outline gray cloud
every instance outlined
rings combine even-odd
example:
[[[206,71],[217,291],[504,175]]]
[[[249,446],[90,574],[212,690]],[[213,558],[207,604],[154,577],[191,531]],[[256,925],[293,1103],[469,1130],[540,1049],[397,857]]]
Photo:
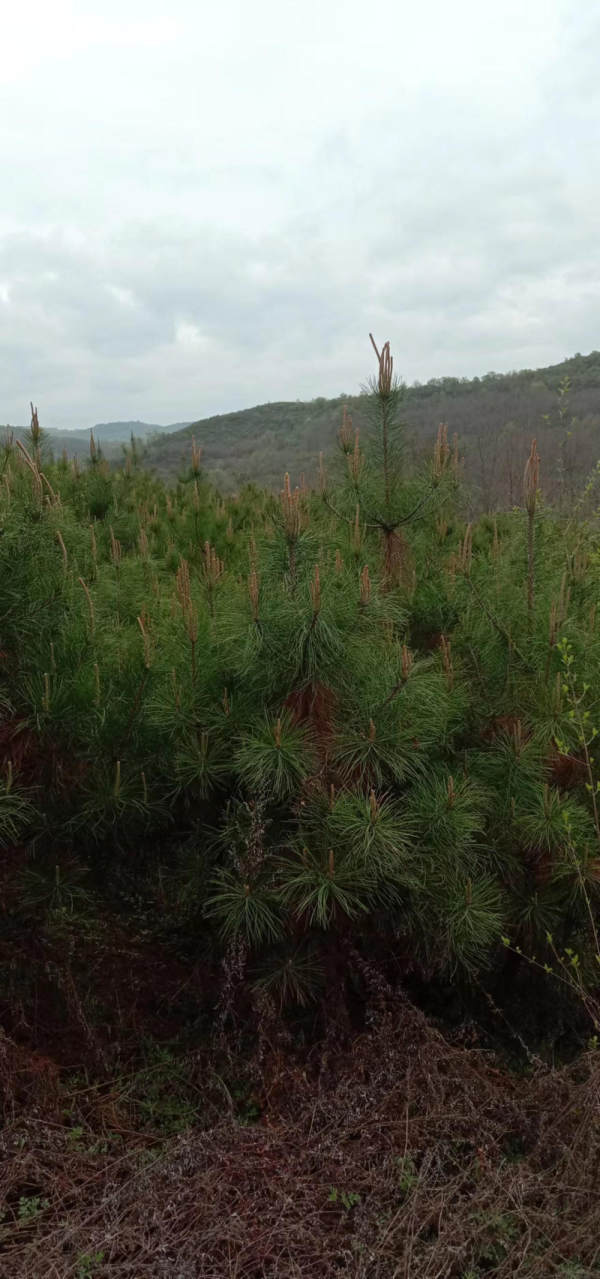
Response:
[[[596,346],[600,275],[596,225],[599,90],[595,73],[600,27],[597,14],[577,15],[559,0],[502,0],[493,13],[473,0],[430,0],[416,14],[385,0],[370,23],[359,0],[306,1],[302,6],[237,0],[222,13],[209,15],[187,0],[171,5],[55,2],[51,23],[40,0],[37,23],[19,14],[8,20],[8,51],[0,76],[0,155],[10,179],[0,211],[0,420],[23,421],[30,396],[38,401],[46,425],[83,425],[113,417],[178,420],[274,399],[353,391],[369,371],[368,329],[392,340],[398,367],[409,380],[542,364]]]

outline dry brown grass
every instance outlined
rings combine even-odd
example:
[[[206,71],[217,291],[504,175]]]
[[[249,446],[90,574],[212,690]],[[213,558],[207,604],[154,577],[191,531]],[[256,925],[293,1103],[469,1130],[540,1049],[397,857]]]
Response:
[[[489,1053],[447,1041],[408,1001],[395,1000],[366,1033],[342,1050],[324,1046],[301,1062],[292,1062],[275,1046],[263,1056],[261,1121],[244,1127],[229,1110],[201,1129],[164,1141],[126,1129],[117,1086],[96,1096],[75,1142],[59,1111],[56,1075],[48,1062],[30,1058],[3,1040],[2,1075],[9,1116],[2,1144],[1,1190],[5,1206],[0,1266],[2,1279],[67,1279],[89,1275],[99,1279],[327,1279],[342,1275],[368,1279],[470,1279],[489,1274],[544,1279],[557,1275],[580,1279],[600,1272],[600,1246],[598,1205],[600,1064],[593,1052],[563,1070],[539,1068],[528,1076],[508,1074]],[[19,1221],[19,1199],[37,1200],[40,1211]],[[215,1091],[214,1066],[204,1063],[205,1083],[207,1096]],[[106,1149],[97,1139],[110,1130]]]

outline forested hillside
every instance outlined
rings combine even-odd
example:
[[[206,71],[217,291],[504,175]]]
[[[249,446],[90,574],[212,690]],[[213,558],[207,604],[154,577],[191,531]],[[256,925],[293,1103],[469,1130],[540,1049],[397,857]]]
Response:
[[[447,424],[450,435],[457,433],[474,509],[492,510],[519,502],[521,470],[519,459],[535,434],[544,459],[545,495],[566,506],[595,465],[600,451],[600,351],[586,356],[577,355],[551,367],[504,374],[491,373],[481,378],[441,378],[404,388],[401,409],[406,428],[406,442],[416,457],[433,444],[440,422]],[[215,483],[228,492],[249,481],[276,488],[286,468],[299,478],[304,472],[307,484],[315,484],[319,451],[332,451],[344,404],[359,427],[365,426],[365,396],[342,395],[336,399],[274,403],[202,420],[179,432],[150,441],[145,460],[163,477],[173,479],[180,472],[192,434],[204,449],[206,469]]]
[[[36,414],[26,444],[7,441],[0,458],[0,894],[0,1076],[5,1122],[1,1160],[0,1275],[78,1279],[226,1279],[397,1278],[583,1278],[600,1272],[597,1228],[600,818],[599,812],[600,550],[597,499],[592,487],[565,511],[550,502],[536,441],[515,449],[512,510],[473,519],[458,440],[442,425],[430,449],[407,449],[404,398],[387,343],[377,355],[371,388],[361,401],[361,431],[337,403],[337,437],[312,490],[284,472],[276,493],[249,487],[224,498],[204,474],[198,439],[171,488],[145,468],[132,445],[121,469],[111,469],[94,445],[86,462],[47,459]],[[470,386],[455,393],[461,410],[509,391]],[[443,402],[450,420],[451,390],[421,388],[410,403]]]
[[[565,510],[594,469],[600,450],[600,352],[578,355],[550,367],[504,374],[490,373],[480,378],[436,378],[424,384],[403,385],[401,400],[406,452],[416,461],[432,446],[441,422],[447,426],[450,437],[457,433],[472,513],[507,508],[519,502],[520,457],[534,434],[543,453],[546,497]],[[193,437],[202,449],[206,476],[223,492],[234,492],[250,482],[276,491],[286,469],[309,487],[316,485],[320,453],[332,454],[344,406],[359,429],[368,426],[367,395],[363,393],[303,401],[273,402],[197,421],[161,427],[138,421],[100,423],[92,428],[95,440],[111,463],[121,463],[124,445],[134,436],[139,443],[143,464],[167,481],[175,481],[185,468]],[[89,451],[90,430],[45,431],[46,449],[60,455],[84,457]],[[14,428],[15,439],[25,439],[26,428]]]

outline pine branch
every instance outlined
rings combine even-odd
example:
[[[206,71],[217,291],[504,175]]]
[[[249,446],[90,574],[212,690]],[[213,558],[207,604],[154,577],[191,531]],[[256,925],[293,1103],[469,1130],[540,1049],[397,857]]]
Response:
[[[509,652],[514,652],[529,673],[535,673],[535,668],[516,644],[508,632],[499,620],[494,614],[475,586],[470,576],[465,579],[480,606],[497,632],[503,637],[507,644]]]

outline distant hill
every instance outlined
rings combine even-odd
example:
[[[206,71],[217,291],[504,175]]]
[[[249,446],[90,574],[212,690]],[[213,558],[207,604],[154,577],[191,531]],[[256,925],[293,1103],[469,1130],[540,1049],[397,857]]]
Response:
[[[87,455],[89,451],[90,431],[93,431],[96,443],[103,447],[108,458],[114,458],[120,455],[120,444],[129,442],[132,434],[139,439],[144,439],[164,433],[179,431],[190,424],[186,422],[179,422],[165,426],[136,420],[99,423],[90,428],[77,428],[72,430],[44,429],[47,440],[55,455],[60,455],[64,449],[69,457]],[[23,440],[28,428],[20,426],[11,428],[16,438]]]
[[[542,458],[542,475],[545,494],[569,499],[600,457],[600,351],[585,356],[578,354],[556,365],[501,374],[491,373],[473,379],[446,377],[406,387],[404,400],[407,446],[417,456],[433,439],[441,421],[459,438],[467,476],[476,493],[479,507],[490,508],[520,501],[523,468],[531,439],[536,434]],[[175,478],[188,461],[192,435],[203,448],[207,474],[224,490],[235,490],[248,480],[278,488],[287,469],[296,483],[304,472],[308,484],[315,481],[319,452],[332,453],[344,404],[361,430],[367,426],[364,395],[287,402],[276,402],[200,420],[168,435],[148,437],[144,462],[166,478]]]
[[[551,500],[571,501],[600,458],[600,351],[585,355],[578,354],[555,365],[472,378],[443,377],[405,387],[404,402],[407,450],[414,458],[430,447],[441,421],[458,435],[467,478],[478,510],[519,503],[524,463],[532,436],[536,435],[542,460],[542,490]],[[299,401],[277,401],[192,422],[162,426],[135,420],[99,423],[92,428],[109,461],[118,460],[132,433],[143,442],[143,463],[167,479],[175,480],[188,463],[192,436],[202,448],[205,468],[211,480],[225,492],[235,491],[248,481],[278,489],[287,470],[296,484],[304,473],[308,485],[316,482],[319,452],[332,455],[344,404],[361,432],[368,428],[364,394]],[[54,453],[84,456],[89,452],[89,429],[46,432]],[[14,433],[21,438],[26,428],[17,428]]]
[[[125,442],[129,440],[132,434],[137,438],[144,438],[155,433],[169,433],[180,430],[190,425],[189,420],[168,425],[152,424],[137,420],[130,421],[119,421],[95,424],[92,429],[97,440],[103,440],[109,442]],[[83,431],[78,431],[67,433],[70,434],[84,435],[89,441],[89,430]]]

